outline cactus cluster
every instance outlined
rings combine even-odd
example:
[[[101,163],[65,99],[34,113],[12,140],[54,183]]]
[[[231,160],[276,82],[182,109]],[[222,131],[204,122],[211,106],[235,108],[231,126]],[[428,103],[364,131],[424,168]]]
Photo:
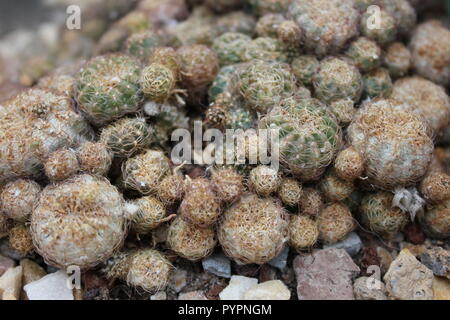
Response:
[[[346,249],[363,273],[372,260],[385,264],[383,248],[397,255],[396,249],[420,243],[413,251],[422,251],[438,245],[446,248],[450,232],[450,34],[448,24],[440,21],[443,9],[437,1],[400,0],[82,0],[83,28],[76,31],[60,30],[58,44],[41,35],[18,38],[28,50],[20,50],[0,39],[0,252],[13,258],[26,256],[42,266],[63,269],[75,265],[81,267],[85,286],[92,276],[109,283],[98,290],[76,290],[86,298],[107,292],[110,297],[178,298],[178,275],[187,272],[188,285],[180,291],[205,290],[209,299],[226,283],[211,265],[224,262],[236,274],[282,279],[291,290],[292,267],[305,256],[330,247]],[[212,133],[235,139],[233,148],[228,144],[214,150],[215,161],[207,163],[201,154],[212,146],[206,138]],[[191,150],[182,149],[183,156],[191,155],[192,161],[179,162],[178,147],[191,139]],[[362,249],[358,254],[346,247],[360,236]],[[52,0],[69,5],[70,0]],[[175,141],[180,132],[184,141]],[[277,266],[286,259],[286,268]],[[272,162],[262,161],[265,154]]]

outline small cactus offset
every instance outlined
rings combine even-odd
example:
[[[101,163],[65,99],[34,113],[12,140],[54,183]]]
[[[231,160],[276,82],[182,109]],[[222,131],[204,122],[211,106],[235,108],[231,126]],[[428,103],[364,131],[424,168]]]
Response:
[[[412,185],[424,176],[431,160],[433,145],[427,125],[423,118],[415,114],[409,105],[400,103],[396,100],[384,99],[375,99],[366,103],[358,112],[348,130],[349,141],[356,150],[364,157],[365,173],[369,178],[371,183],[385,189],[397,186],[408,186]]]
[[[234,260],[240,263],[246,264],[250,263],[263,264],[269,261],[277,255],[283,249],[288,238],[288,225],[287,216],[282,206],[271,198],[262,199],[253,194],[250,194],[243,197],[225,212],[218,228],[218,237],[221,245],[225,253]]]
[[[170,167],[169,159],[160,151],[152,150],[148,150],[143,153],[128,159],[122,166],[122,181],[125,188],[137,191],[141,194],[145,195],[156,192],[158,184],[168,174]]]
[[[101,129],[100,142],[106,146],[114,156],[128,158],[140,151],[141,151],[150,146],[152,139],[152,130],[144,118],[123,118]]]
[[[258,112],[265,113],[278,104],[285,98],[293,95],[295,87],[295,81],[294,76],[291,71],[289,65],[275,62],[264,62],[259,60],[255,60],[243,67],[239,74],[239,88],[241,95],[249,106],[251,108]]]
[[[368,194],[362,199],[361,208],[361,220],[364,225],[372,231],[386,237],[392,237],[399,231],[401,231],[408,221],[408,215],[399,209],[392,206],[393,195],[385,192],[376,192],[378,193]]]

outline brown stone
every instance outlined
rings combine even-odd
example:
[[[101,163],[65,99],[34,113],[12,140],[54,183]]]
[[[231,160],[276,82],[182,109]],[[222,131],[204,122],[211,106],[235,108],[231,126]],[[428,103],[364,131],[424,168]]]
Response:
[[[207,299],[210,300],[219,300],[219,296],[220,292],[222,292],[226,285],[216,284],[212,286],[212,287],[206,294]]]
[[[407,241],[412,243],[413,244],[417,245],[419,244],[423,244],[426,238],[425,235],[418,224],[414,223],[410,223],[404,228],[403,232]]]
[[[0,255],[0,276],[2,276],[9,268],[13,268],[15,265],[15,261],[7,257]]]
[[[450,280],[449,280],[445,278],[438,277],[434,277],[433,282],[433,294],[434,292],[433,300],[445,300],[449,301],[450,299]]]
[[[237,265],[235,266],[235,270],[236,274],[241,275],[247,277],[255,277],[257,276],[260,269],[260,266],[255,264],[250,264],[246,265]]]
[[[419,262],[407,249],[403,249],[395,260],[394,260],[384,278],[389,298],[397,300],[429,300],[433,298],[433,292],[432,288],[433,280],[433,272]]]
[[[277,279],[276,278],[276,269],[268,265],[265,264],[261,266],[259,273],[259,282],[264,282]]]

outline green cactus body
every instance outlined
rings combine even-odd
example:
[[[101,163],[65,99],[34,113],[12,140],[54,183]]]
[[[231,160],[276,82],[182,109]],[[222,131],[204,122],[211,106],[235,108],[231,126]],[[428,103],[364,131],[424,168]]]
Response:
[[[289,5],[290,1],[291,0],[247,0],[250,6],[252,11],[258,15],[263,15],[269,13],[284,13],[287,9]]]
[[[315,56],[309,55],[304,55],[294,58],[291,64],[292,71],[296,77],[298,81],[299,81],[305,85],[309,85],[312,84],[313,77],[319,68],[320,64],[318,60]]]
[[[369,39],[364,37],[360,37],[355,41],[351,43],[349,48],[346,52],[346,55],[351,58],[362,72],[367,72],[372,70],[380,65],[380,60],[382,55],[381,48],[373,41]]]
[[[152,141],[157,145],[162,146],[166,144],[170,139],[171,134],[173,130],[180,128],[189,129],[189,119],[186,114],[186,110],[183,109],[171,104],[160,104],[149,102],[145,106],[145,111],[150,117],[150,122],[152,126],[153,132],[153,137]]]
[[[133,34],[128,38],[125,44],[125,52],[130,55],[145,61],[149,58],[156,48],[160,47],[164,45],[163,37],[159,35],[152,32],[145,32]]]
[[[263,37],[268,37],[277,38],[278,34],[278,29],[281,23],[287,20],[280,14],[266,14],[259,19],[256,26],[256,32],[258,36]]]
[[[234,91],[233,84],[234,84],[233,79],[236,75],[237,70],[243,65],[241,64],[236,64],[232,65],[226,66],[220,69],[215,79],[210,87],[208,92],[209,98],[210,103],[214,102],[219,94],[226,92],[232,93]]]
[[[239,72],[239,88],[242,96],[249,107],[259,112],[265,113],[273,107],[280,103],[282,99],[293,95],[295,87],[295,78],[290,69],[289,65],[275,62],[270,63],[258,60],[254,60]]]
[[[284,62],[288,62],[288,54],[287,49],[283,43],[277,39],[272,38],[268,37],[260,37],[248,42],[243,50],[242,49],[241,59],[246,62],[257,59],[269,62],[277,61]]]
[[[76,83],[77,91],[76,97],[80,108],[95,125],[102,125],[115,119],[119,118],[128,113],[136,112],[138,109],[142,100],[142,92],[139,84],[140,72],[140,65],[136,60],[124,55],[109,55],[105,56],[99,56],[93,59],[82,68]]]
[[[220,34],[228,32],[237,32],[245,34],[253,37],[256,25],[255,17],[242,11],[235,11],[224,15],[217,18],[217,22],[215,26],[215,30]]]
[[[145,118],[123,118],[102,129],[100,136],[100,140],[115,156],[122,157],[129,157],[133,155],[137,152],[144,149],[150,145],[152,138],[152,131],[146,123]]]
[[[241,62],[242,55],[248,44],[252,41],[250,37],[244,34],[238,33],[228,32],[215,39],[213,43],[212,48],[216,53],[218,57],[220,65],[223,66],[229,65]]]
[[[373,16],[373,13],[369,12],[364,13],[361,19],[361,31],[364,36],[375,41],[380,45],[384,45],[394,41],[397,35],[397,26],[394,18],[389,13],[384,10],[380,10],[380,28],[372,28],[371,25],[370,20]]]
[[[313,79],[314,88],[317,97],[321,100],[328,103],[337,100],[349,98],[354,101],[358,101],[361,95],[363,87],[362,77],[357,67],[344,58],[329,57],[321,61],[319,70],[318,70]]]
[[[273,109],[260,121],[259,126],[261,128],[279,129],[280,139],[280,157],[281,163],[295,175],[304,180],[317,180],[331,162],[342,143],[342,136],[341,129],[336,120],[327,107],[317,100],[313,99],[298,99],[291,98],[283,101],[282,105]]]
[[[390,96],[393,90],[393,86],[391,78],[388,71],[384,68],[375,69],[375,70],[363,76],[364,88],[364,96],[369,98],[382,97],[386,98]]]

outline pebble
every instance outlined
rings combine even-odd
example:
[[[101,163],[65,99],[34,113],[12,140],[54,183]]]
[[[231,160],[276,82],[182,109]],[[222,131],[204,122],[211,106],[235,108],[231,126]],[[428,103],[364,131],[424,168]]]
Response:
[[[403,232],[407,241],[412,243],[413,244],[418,245],[423,244],[426,238],[425,235],[420,227],[417,223],[409,223],[409,224],[405,226]]]
[[[259,274],[259,280],[260,282],[264,282],[272,280],[276,280],[277,272],[275,268],[266,264],[265,264],[261,266]]]
[[[450,299],[450,280],[449,280],[445,278],[438,277],[434,277],[433,282],[433,294],[434,292],[433,300],[444,300],[449,301]]]
[[[286,268],[288,255],[289,253],[289,247],[287,246],[285,246],[281,252],[274,258],[268,262],[268,264],[280,270],[282,270]]]
[[[328,249],[318,250],[310,254],[296,257],[294,261],[294,270],[296,274],[297,282],[297,294],[299,300],[354,300],[352,281],[360,272],[359,268],[344,249]]]
[[[450,252],[440,247],[433,247],[420,255],[420,262],[430,269],[437,276],[445,277],[450,280]]]
[[[238,275],[244,276],[247,277],[256,277],[258,274],[261,267],[260,265],[254,264],[248,264],[244,265],[234,264],[235,273]]]
[[[250,288],[258,284],[258,279],[235,275],[233,275],[230,280],[228,286],[219,294],[220,300],[243,300],[245,294]]]
[[[150,297],[150,300],[167,300],[167,296],[166,292],[162,291],[160,291],[156,293]]]
[[[390,266],[393,260],[393,258],[390,252],[384,248],[379,246],[376,249],[377,256],[381,266],[381,271],[383,274],[386,273]]]
[[[27,257],[27,254],[24,254],[17,251],[11,248],[8,241],[6,240],[4,240],[0,242],[0,254],[4,256],[8,257],[14,260],[19,261]]]
[[[13,268],[9,268],[0,278],[0,292],[1,300],[20,300],[20,294],[22,286],[22,280],[23,270],[22,266],[18,266]]]
[[[22,286],[24,286],[30,283],[38,280],[42,278],[47,274],[43,268],[33,261],[29,259],[24,259],[20,261],[20,265],[21,265],[23,269]],[[25,299],[29,299],[28,298],[24,290],[22,290],[21,297],[21,298]]]
[[[179,295],[178,300],[208,300],[203,292],[204,291],[190,291],[192,292],[183,293]]]
[[[370,277],[361,277],[356,279],[354,283],[353,288],[354,295],[356,300],[387,300],[386,289],[384,283],[374,278]]]
[[[291,295],[290,291],[282,281],[278,280],[270,280],[272,281],[267,281],[256,285],[250,288],[244,295],[244,300],[289,300]]]
[[[188,273],[186,270],[182,269],[176,269],[173,273],[171,279],[169,283],[169,287],[178,293],[179,292],[186,286],[187,282],[187,277]]]
[[[23,287],[30,301],[31,300],[74,300],[74,296],[71,288],[66,284],[69,278],[66,272],[61,270],[54,273],[49,274],[38,280],[30,283]]]
[[[7,270],[14,267],[15,265],[15,261],[5,256],[0,255],[0,276],[4,274]]]
[[[220,277],[229,278],[231,277],[231,262],[224,254],[220,253],[219,254],[215,254],[209,257],[202,260],[202,265],[205,271],[209,272]]]
[[[362,245],[362,242],[360,238],[356,232],[351,232],[346,238],[334,244],[328,245],[324,245],[324,249],[334,248],[339,249],[344,249],[349,255],[353,257],[357,255],[361,249]]]
[[[389,298],[399,300],[429,300],[433,298],[433,292],[432,288],[433,280],[433,272],[418,261],[412,253],[407,249],[403,249],[398,256],[393,262],[384,277],[384,280]]]

